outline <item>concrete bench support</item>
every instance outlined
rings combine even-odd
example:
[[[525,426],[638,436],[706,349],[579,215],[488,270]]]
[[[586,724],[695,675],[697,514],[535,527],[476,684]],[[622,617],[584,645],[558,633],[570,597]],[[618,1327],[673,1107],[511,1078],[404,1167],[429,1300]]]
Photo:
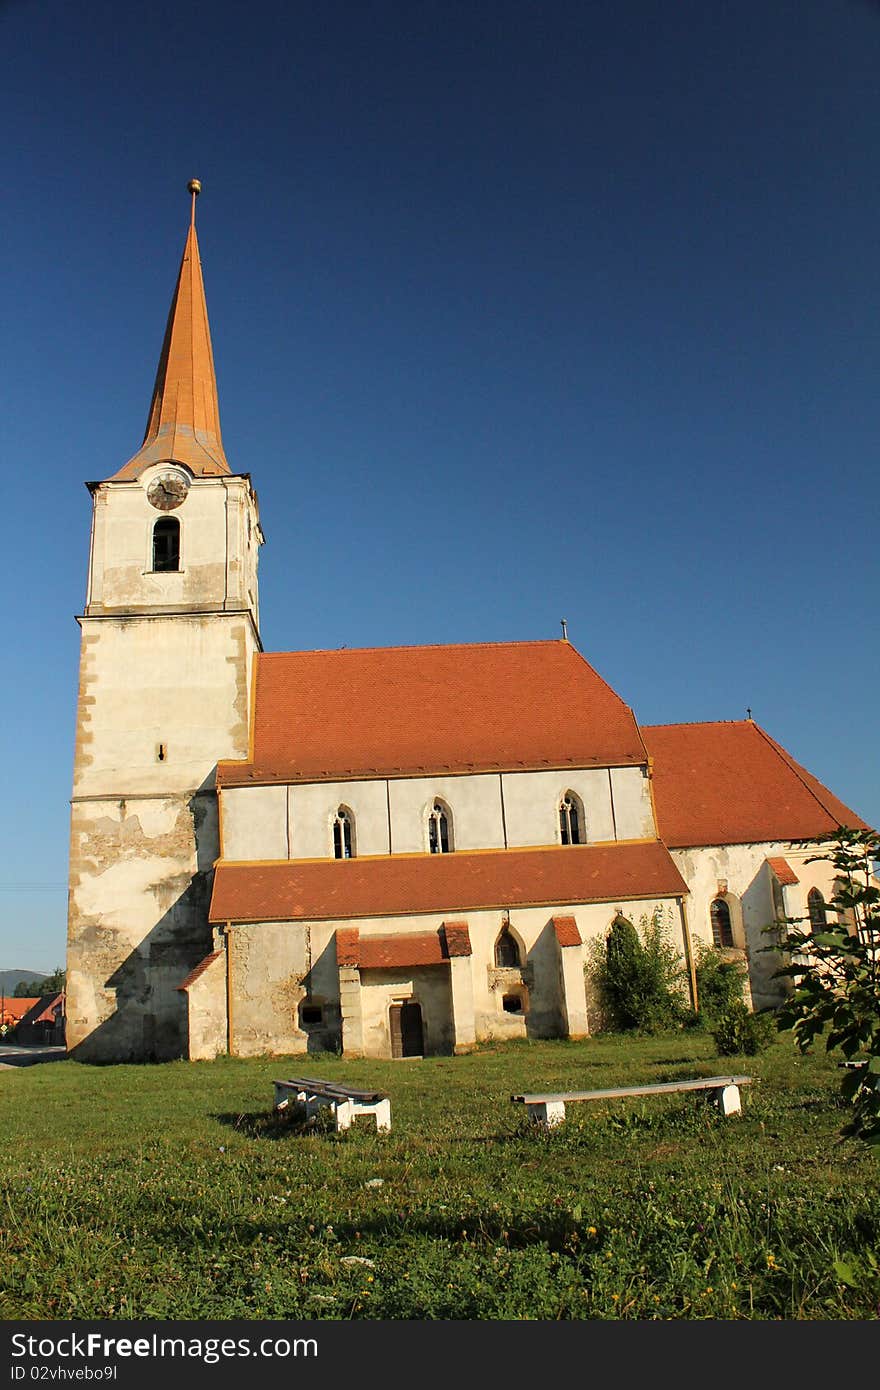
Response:
[[[713,1092],[713,1097],[719,1109],[724,1116],[729,1116],[741,1114],[741,1100],[739,1086],[735,1084],[729,1084]]]
[[[564,1101],[549,1101],[527,1105],[527,1111],[530,1121],[552,1127],[564,1122],[566,1113]]]

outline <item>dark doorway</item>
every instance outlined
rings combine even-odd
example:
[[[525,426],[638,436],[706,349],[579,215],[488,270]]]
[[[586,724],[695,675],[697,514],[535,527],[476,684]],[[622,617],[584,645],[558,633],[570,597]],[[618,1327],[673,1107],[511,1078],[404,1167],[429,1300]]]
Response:
[[[393,1058],[424,1056],[424,1038],[421,1005],[414,1002],[407,1002],[402,1004],[392,1005],[390,1011],[391,1052]]]

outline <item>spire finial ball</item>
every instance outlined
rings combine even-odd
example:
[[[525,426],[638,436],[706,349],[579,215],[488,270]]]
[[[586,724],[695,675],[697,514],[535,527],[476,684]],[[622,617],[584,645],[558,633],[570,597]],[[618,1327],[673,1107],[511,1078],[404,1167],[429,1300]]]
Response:
[[[201,182],[197,179],[191,179],[187,186],[188,192],[196,196],[201,192]]]

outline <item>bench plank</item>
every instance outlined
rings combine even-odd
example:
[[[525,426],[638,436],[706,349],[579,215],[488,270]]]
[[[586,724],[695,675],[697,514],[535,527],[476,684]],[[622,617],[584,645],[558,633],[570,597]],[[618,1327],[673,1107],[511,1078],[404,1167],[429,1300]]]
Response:
[[[282,1081],[275,1081],[275,1085],[292,1087],[316,1093],[320,1091],[346,1098],[367,1101],[374,1101],[387,1098],[387,1093],[376,1090],[371,1091],[349,1087],[339,1083],[330,1082],[312,1078],[289,1078]]]
[[[746,1076],[715,1076],[717,1077],[684,1079],[678,1081],[580,1092],[530,1093],[511,1095],[511,1101],[525,1104],[530,1120],[547,1127],[555,1127],[565,1120],[565,1107],[567,1102],[601,1100],[666,1093],[677,1093],[689,1091],[709,1091],[722,1114],[727,1117],[742,1113],[739,1086],[750,1083],[753,1078]]]
[[[668,1092],[704,1089],[718,1089],[724,1086],[748,1084],[753,1078],[745,1076],[723,1076],[644,1085],[630,1087],[588,1091],[548,1093],[531,1093],[512,1095],[510,1100],[530,1104],[584,1101],[599,1099],[608,1099]]]

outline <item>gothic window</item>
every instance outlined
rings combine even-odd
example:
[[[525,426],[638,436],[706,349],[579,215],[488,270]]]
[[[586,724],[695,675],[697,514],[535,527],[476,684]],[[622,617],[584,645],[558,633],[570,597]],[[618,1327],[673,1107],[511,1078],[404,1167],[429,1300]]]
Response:
[[[563,845],[579,844],[586,842],[583,806],[578,797],[572,791],[567,791],[563,796],[559,805],[560,838]]]
[[[814,887],[809,891],[807,900],[810,925],[813,930],[823,930],[827,925],[827,919],[825,901],[821,891]]]
[[[180,521],[174,517],[163,517],[156,521],[153,530],[152,548],[153,570],[160,572],[178,571],[180,567]]]
[[[721,949],[734,947],[734,941],[730,910],[726,901],[719,896],[711,903],[710,912],[713,940],[715,947]]]
[[[495,943],[495,963],[497,968],[518,968],[521,964],[519,947],[509,928],[505,924]]]
[[[335,859],[348,859],[354,856],[353,839],[353,814],[347,807],[340,806],[334,818],[333,827],[333,835],[334,855]]]
[[[430,853],[447,853],[453,849],[451,830],[451,813],[448,807],[438,799],[433,804],[430,811],[428,821],[428,837]]]

